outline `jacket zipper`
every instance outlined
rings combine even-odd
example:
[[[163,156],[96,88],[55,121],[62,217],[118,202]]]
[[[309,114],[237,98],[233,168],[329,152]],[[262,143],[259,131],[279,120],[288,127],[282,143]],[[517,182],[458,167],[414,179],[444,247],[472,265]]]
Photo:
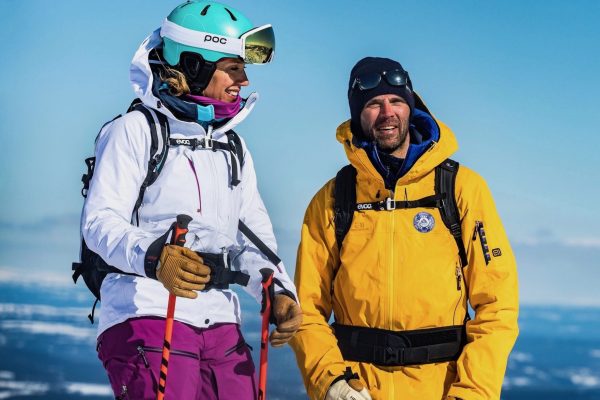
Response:
[[[217,188],[221,187],[216,183],[218,182],[217,169],[215,162],[214,157],[209,157],[211,163],[212,169],[211,167],[212,177],[213,181],[210,187],[216,189],[211,191],[214,193],[214,203],[215,211],[214,215],[216,215],[218,221],[219,211],[219,194]],[[207,129],[206,137],[212,140],[214,131],[212,125],[209,125]],[[216,149],[211,150],[214,152]]]
[[[193,162],[191,158],[187,158],[194,175],[197,187],[198,197],[198,205],[197,212],[201,214],[201,203],[202,205],[201,198],[201,193],[199,181],[197,173]]]
[[[156,347],[142,346],[138,346],[138,351],[143,358],[145,365],[147,362],[147,360],[145,356],[145,351],[152,352],[162,353],[162,348]],[[191,352],[179,350],[171,349],[170,354],[188,357],[190,358],[199,359],[199,356]]]
[[[390,246],[389,244],[390,252],[390,277],[388,285],[388,292],[390,297],[389,302],[389,329],[393,331],[393,311],[394,295],[393,291],[394,287],[394,256],[395,256],[394,251],[394,227],[395,229],[394,212],[392,211],[388,211],[391,219],[390,240]],[[393,199],[395,195],[393,190],[390,190],[390,198]]]
[[[231,348],[225,351],[224,356],[226,357],[240,349],[244,347],[248,347],[251,350],[253,350],[251,346],[246,343],[244,339],[242,339],[242,340]]]
[[[211,166],[212,166],[211,170],[212,174],[213,184],[214,185],[210,186],[216,188],[212,191],[214,194],[214,200],[215,214],[213,215],[216,215],[218,220],[219,212],[219,190],[216,189],[221,186],[216,183],[219,181],[217,174],[217,167],[215,162],[214,157],[208,157],[210,158]]]
[[[391,269],[390,273],[391,279],[389,280],[390,306],[390,322],[389,329],[394,330],[393,322],[394,300],[395,302],[394,289],[394,284],[395,278],[394,273],[395,269],[395,264],[394,260],[395,256],[394,248],[395,250],[394,242],[395,220],[395,211],[389,211],[391,218],[390,248],[391,250],[391,265],[390,263]],[[396,398],[395,393],[395,384],[389,385],[391,392],[388,397],[392,399]],[[390,190],[390,198],[395,200],[395,194],[394,190]],[[401,321],[401,316],[398,314],[398,320]]]
[[[483,223],[482,221],[475,221],[475,227],[473,235],[472,240],[475,241],[477,236],[479,236],[481,246],[486,265],[488,265],[491,260],[491,255],[490,257],[489,249]]]

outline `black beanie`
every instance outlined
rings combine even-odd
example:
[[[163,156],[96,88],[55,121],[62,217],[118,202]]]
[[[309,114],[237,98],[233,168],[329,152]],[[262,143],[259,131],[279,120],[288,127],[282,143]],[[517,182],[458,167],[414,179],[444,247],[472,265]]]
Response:
[[[377,96],[387,94],[394,94],[400,96],[406,101],[410,108],[410,115],[412,116],[414,108],[414,98],[412,88],[412,84],[409,77],[407,86],[395,86],[389,85],[385,79],[381,79],[379,85],[373,89],[361,90],[357,87],[353,91],[352,87],[357,76],[366,73],[380,73],[397,69],[404,70],[400,63],[387,58],[371,57],[365,57],[356,63],[351,71],[348,89],[348,97],[351,116],[351,129],[354,134],[365,136],[361,129],[360,115],[365,104],[371,99]]]

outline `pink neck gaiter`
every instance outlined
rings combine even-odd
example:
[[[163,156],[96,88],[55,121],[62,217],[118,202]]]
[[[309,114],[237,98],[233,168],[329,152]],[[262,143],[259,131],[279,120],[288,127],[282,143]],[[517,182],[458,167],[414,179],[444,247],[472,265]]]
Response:
[[[226,102],[207,97],[189,94],[185,97],[195,103],[206,106],[212,105],[214,110],[214,118],[217,119],[231,118],[237,114],[240,110],[240,106],[242,99],[239,94],[234,102]]]

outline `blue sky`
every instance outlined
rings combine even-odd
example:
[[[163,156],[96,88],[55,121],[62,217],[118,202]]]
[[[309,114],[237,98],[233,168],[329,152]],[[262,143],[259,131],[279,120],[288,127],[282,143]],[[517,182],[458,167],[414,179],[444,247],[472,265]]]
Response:
[[[600,144],[600,102],[596,94],[600,91],[600,1],[409,2],[391,1],[228,1],[257,24],[273,23],[278,44],[274,63],[267,66],[248,66],[251,88],[262,95],[254,113],[237,129],[247,140],[255,159],[261,191],[279,236],[282,256],[292,270],[303,211],[314,193],[346,162],[341,146],[335,140],[335,127],[349,117],[346,92],[349,71],[356,61],[367,55],[395,58],[409,71],[415,88],[436,116],[450,126],[457,136],[461,148],[454,158],[483,174],[491,188],[520,263],[523,299],[534,302],[600,303],[594,288],[600,277],[600,213],[596,204],[600,194],[597,150]],[[140,0],[101,2],[62,1],[4,1],[0,1],[0,37],[4,37],[0,71],[5,83],[0,86],[0,239],[0,268],[19,267],[45,260],[49,268],[66,269],[77,251],[77,219],[82,203],[79,180],[84,170],[83,159],[93,151],[93,140],[102,123],[125,110],[134,96],[128,80],[129,63],[139,44],[179,2]],[[22,236],[33,253],[21,258]]]

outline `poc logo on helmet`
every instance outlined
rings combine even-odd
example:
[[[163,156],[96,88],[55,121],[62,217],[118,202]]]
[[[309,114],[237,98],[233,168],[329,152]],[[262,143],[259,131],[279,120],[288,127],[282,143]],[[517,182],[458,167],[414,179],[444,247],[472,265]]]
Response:
[[[181,145],[191,145],[191,141],[188,139],[177,139],[175,140],[176,144]]]
[[[204,42],[208,42],[207,41],[215,43],[226,44],[227,42],[227,38],[209,35],[205,35],[204,40]]]
[[[358,204],[357,207],[358,210],[363,210],[372,209],[373,207],[373,205],[369,203],[365,204]]]

